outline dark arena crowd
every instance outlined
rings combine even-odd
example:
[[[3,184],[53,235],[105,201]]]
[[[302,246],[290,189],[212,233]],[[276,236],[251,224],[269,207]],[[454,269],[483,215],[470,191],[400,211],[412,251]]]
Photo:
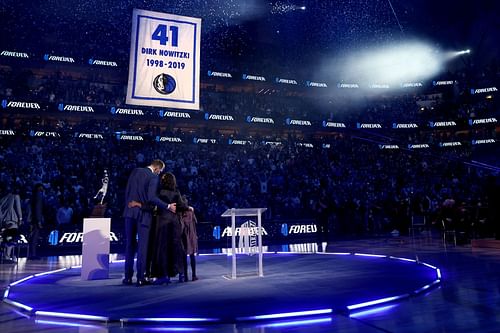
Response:
[[[393,237],[407,235],[414,219],[423,218],[427,227],[437,233],[451,227],[459,232],[459,242],[467,243],[476,238],[499,237],[500,170],[498,85],[499,73],[495,61],[448,69],[434,77],[403,88],[379,92],[343,86],[341,80],[328,75],[315,81],[326,83],[322,88],[280,84],[273,79],[277,76],[291,77],[302,83],[315,77],[306,67],[295,70],[289,64],[315,55],[291,50],[286,61],[277,65],[271,62],[276,53],[263,58],[240,37],[245,32],[230,26],[233,18],[207,17],[202,44],[200,110],[192,111],[126,105],[131,10],[138,5],[133,1],[122,2],[126,8],[98,1],[68,1],[67,6],[75,6],[72,13],[58,7],[42,6],[38,15],[31,14],[29,1],[6,2],[2,16],[11,31],[2,31],[0,66],[0,198],[12,193],[19,195],[24,223],[18,225],[25,234],[34,215],[33,206],[37,185],[44,191],[39,247],[45,252],[58,247],[49,239],[53,232],[81,232],[84,218],[89,217],[98,200],[96,196],[106,171],[109,177],[104,216],[112,219],[112,228],[118,234],[123,232],[124,195],[128,177],[133,169],[159,159],[165,162],[165,170],[175,175],[179,189],[197,213],[200,245],[215,241],[213,229],[229,222],[220,215],[229,208],[265,207],[264,226],[272,230],[283,224],[316,224],[323,240],[359,237]],[[180,1],[170,11],[196,16],[196,5]],[[258,73],[269,79],[263,82],[241,80],[242,73]],[[48,53],[72,58],[73,62],[56,62],[44,59]],[[89,59],[105,59],[110,66],[92,65]],[[140,3],[145,9],[161,11],[158,4]],[[99,10],[100,15],[89,15],[90,9]],[[495,87],[480,93],[473,89]],[[225,34],[214,37],[225,26]]]

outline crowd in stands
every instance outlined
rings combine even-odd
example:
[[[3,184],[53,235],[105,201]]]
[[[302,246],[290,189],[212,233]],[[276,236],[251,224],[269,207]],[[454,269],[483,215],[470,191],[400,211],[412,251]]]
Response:
[[[317,194],[322,189],[327,189],[332,231],[337,235],[368,234],[381,234],[396,230],[405,233],[413,214],[427,214],[430,223],[439,225],[443,203],[447,200],[453,200],[457,221],[461,221],[464,229],[471,233],[473,224],[483,219],[483,232],[491,231],[493,221],[488,219],[488,205],[494,202],[488,186],[498,185],[498,174],[479,168],[469,167],[460,160],[455,160],[442,156],[403,151],[381,151],[377,145],[344,135],[331,139],[329,149],[299,147],[286,140],[280,145],[255,144],[243,146],[150,143],[110,140],[85,140],[68,137],[54,138],[0,137],[0,184],[4,187],[16,188],[27,210],[32,184],[43,183],[45,188],[45,221],[55,227],[59,208],[70,207],[72,211],[69,224],[80,228],[83,217],[88,216],[94,203],[93,197],[100,187],[104,170],[108,170],[110,180],[107,197],[107,215],[113,218],[114,223],[121,223],[124,189],[130,171],[137,166],[143,166],[153,159],[160,158],[166,162],[166,170],[175,173],[180,188],[196,209],[200,222],[221,222],[220,214],[230,207],[267,207],[266,220],[275,221],[314,217]]]
[[[288,96],[278,90],[270,94],[239,93],[220,91],[210,91],[208,86],[201,95],[201,111],[229,114],[239,119],[245,119],[248,115],[274,118],[276,122],[291,117],[307,120],[325,120],[340,121],[352,124],[359,122],[385,122],[389,125],[393,122],[403,123],[408,122],[426,123],[430,121],[447,121],[452,120],[466,124],[468,119],[489,117],[499,114],[498,101],[465,96],[465,91],[449,95],[453,87],[445,88],[444,92],[426,93],[426,90],[414,90],[410,92],[393,92],[377,96],[368,97],[362,91],[349,91],[345,96],[315,96],[303,91],[299,96]],[[88,73],[81,78],[82,72],[60,72],[48,74],[39,70],[27,71],[19,71],[12,67],[0,68],[0,98],[5,99],[49,103],[55,109],[59,103],[77,104],[94,106],[119,107],[125,105],[126,80],[124,76],[117,82],[109,77],[97,77]],[[230,87],[234,82],[227,82],[220,87]],[[150,114],[158,114],[158,110],[151,110]]]

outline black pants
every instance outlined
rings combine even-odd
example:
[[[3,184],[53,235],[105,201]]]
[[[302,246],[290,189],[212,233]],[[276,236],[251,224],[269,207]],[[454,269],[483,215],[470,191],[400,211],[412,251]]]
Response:
[[[30,228],[29,239],[29,249],[30,257],[37,257],[37,251],[38,243],[40,235],[41,228],[39,224],[37,223],[33,223]]]

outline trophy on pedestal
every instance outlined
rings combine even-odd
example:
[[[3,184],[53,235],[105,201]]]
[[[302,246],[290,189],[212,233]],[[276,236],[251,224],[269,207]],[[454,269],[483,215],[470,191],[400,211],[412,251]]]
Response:
[[[104,170],[104,176],[102,179],[102,186],[98,191],[94,197],[94,198],[97,202],[94,206],[91,213],[90,217],[104,217],[106,209],[106,204],[104,203],[104,199],[107,193],[109,178],[107,170]]]

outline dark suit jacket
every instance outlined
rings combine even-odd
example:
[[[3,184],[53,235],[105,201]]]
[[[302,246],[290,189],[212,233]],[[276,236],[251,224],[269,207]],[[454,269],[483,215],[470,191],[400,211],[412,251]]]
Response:
[[[133,200],[152,206],[157,206],[161,209],[168,209],[168,203],[163,202],[158,196],[158,189],[159,177],[153,173],[150,168],[137,168],[132,171],[127,184],[125,195],[125,207],[123,217],[138,219],[142,216],[141,208],[137,207],[131,208],[128,207],[128,203]]]

